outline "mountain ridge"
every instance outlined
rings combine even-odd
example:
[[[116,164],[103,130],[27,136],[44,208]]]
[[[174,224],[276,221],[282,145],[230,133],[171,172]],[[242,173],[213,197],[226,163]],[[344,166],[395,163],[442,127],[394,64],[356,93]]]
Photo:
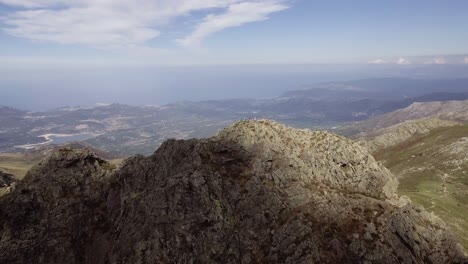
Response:
[[[460,243],[467,247],[468,243],[467,199],[468,195],[466,191],[468,170],[466,136],[468,132],[468,101],[447,101],[439,102],[415,103],[408,107],[369,120],[354,124],[355,131],[361,131],[351,137],[369,150],[378,161],[383,163],[400,180],[399,194],[409,196],[415,202],[436,213],[448,224]]]
[[[423,119],[407,120],[391,126],[382,128],[368,133],[363,132],[352,137],[357,140],[362,144],[363,144],[373,153],[379,150],[393,146],[403,142],[417,135],[428,133],[436,128],[462,125],[461,123],[433,118],[421,118]]]
[[[21,263],[33,260],[37,263],[136,263],[140,262],[233,263],[312,263],[316,262],[347,263],[364,262],[397,263],[405,262],[464,263],[466,257],[441,220],[419,207],[415,207],[407,198],[395,196],[397,179],[370,155],[367,150],[345,138],[325,132],[315,132],[293,129],[267,120],[255,121],[240,121],[208,139],[168,140],[151,156],[136,156],[128,159],[116,170],[91,152],[83,150],[62,149],[32,169],[14,191],[0,198],[0,261],[11,263]]]
[[[379,130],[407,121],[428,118],[464,123],[468,122],[468,100],[452,100],[450,101],[417,102],[412,103],[410,106],[391,112],[349,125],[344,129],[353,130],[359,132],[370,133],[374,133]]]

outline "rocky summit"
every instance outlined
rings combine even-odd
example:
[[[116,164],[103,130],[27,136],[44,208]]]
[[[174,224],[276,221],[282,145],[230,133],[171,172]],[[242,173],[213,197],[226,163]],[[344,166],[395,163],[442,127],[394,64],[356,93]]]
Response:
[[[366,149],[347,139],[330,133],[293,129],[271,121],[241,121],[223,130],[215,137],[199,140],[167,140],[151,157],[137,156],[126,160],[118,169],[88,150],[60,149],[29,171],[24,180],[17,183],[14,190],[0,198],[0,263],[468,263],[462,247],[457,244],[443,222],[439,218],[412,204],[408,198],[396,196],[397,180],[385,167],[375,161]]]

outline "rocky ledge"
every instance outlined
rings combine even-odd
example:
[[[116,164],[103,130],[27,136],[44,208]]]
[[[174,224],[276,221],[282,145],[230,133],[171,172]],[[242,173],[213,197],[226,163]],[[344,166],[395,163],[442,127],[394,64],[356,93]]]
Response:
[[[88,150],[62,149],[31,170],[12,192],[0,198],[0,263],[466,263],[465,254],[440,219],[411,204],[407,198],[396,196],[397,180],[362,147],[342,137],[328,133],[292,129],[271,121],[241,121],[220,132],[216,137],[200,140],[167,140],[151,157],[136,156],[129,159],[117,170]]]

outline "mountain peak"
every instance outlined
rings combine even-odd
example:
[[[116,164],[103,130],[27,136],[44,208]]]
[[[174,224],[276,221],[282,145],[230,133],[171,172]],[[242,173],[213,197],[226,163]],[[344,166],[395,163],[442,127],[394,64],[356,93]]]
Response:
[[[351,141],[330,133],[295,129],[267,120],[237,122],[210,139],[168,140],[150,157],[136,156],[125,161],[121,168],[108,175],[104,161],[87,151],[61,150],[31,171],[15,190],[0,198],[0,262],[11,263],[33,262],[38,259],[45,263],[312,263],[354,263],[358,262],[401,263],[462,263],[465,257],[442,221],[394,194],[397,179],[371,157],[367,151]]]
[[[295,129],[270,120],[246,120],[237,123],[219,132],[217,138],[238,143],[249,151],[255,154],[255,158],[263,161],[268,160],[285,164],[284,169],[295,171],[294,173],[279,173],[285,175],[305,176],[304,180],[314,182],[314,184],[325,184],[330,188],[341,189],[346,192],[359,193],[376,197],[385,197],[389,198],[394,196],[398,183],[388,170],[376,162],[366,149],[346,138],[329,132],[321,131],[313,131],[306,129]]]

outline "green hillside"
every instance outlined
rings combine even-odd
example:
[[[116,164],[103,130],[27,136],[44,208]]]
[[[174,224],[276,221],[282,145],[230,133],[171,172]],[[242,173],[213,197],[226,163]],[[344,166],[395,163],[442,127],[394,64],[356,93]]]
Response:
[[[399,177],[400,185],[399,190],[400,194],[409,196],[413,201],[422,205],[429,211],[433,212],[442,218],[451,228],[463,246],[468,249],[468,125],[460,126],[437,128],[428,133],[415,136],[395,146],[382,149],[374,154],[375,158],[380,161],[395,174]]]

